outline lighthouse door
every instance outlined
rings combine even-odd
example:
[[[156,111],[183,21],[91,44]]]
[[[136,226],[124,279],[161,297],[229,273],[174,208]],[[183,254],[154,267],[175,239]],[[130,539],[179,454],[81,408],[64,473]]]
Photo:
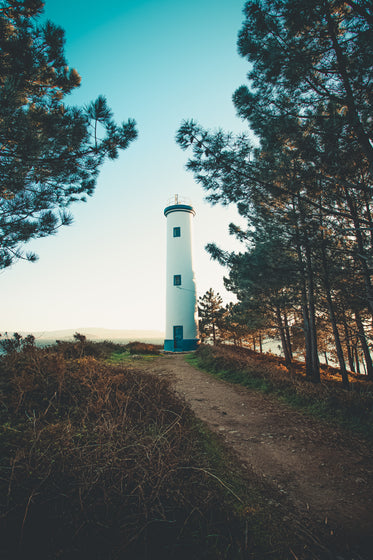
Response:
[[[183,334],[183,326],[174,326],[173,328],[174,342],[174,350],[179,349],[181,350],[182,348]]]

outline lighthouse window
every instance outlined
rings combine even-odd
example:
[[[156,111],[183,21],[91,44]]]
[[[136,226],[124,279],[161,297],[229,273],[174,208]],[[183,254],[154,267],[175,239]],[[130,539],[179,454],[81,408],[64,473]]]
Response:
[[[181,285],[181,275],[174,275],[174,280],[173,282],[175,286],[177,286]]]
[[[173,237],[180,237],[181,235],[181,228],[179,227],[174,227],[173,230]]]

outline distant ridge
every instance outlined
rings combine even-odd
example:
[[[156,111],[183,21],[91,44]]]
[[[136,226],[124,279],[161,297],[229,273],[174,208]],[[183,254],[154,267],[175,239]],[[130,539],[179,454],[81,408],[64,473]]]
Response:
[[[154,339],[164,339],[164,332],[155,330],[127,330],[111,329],[87,327],[83,328],[57,330],[51,331],[18,331],[23,336],[33,334],[37,340],[48,339],[46,340],[57,339],[62,340],[71,339],[76,332],[84,335],[88,338],[93,340],[97,339],[104,340],[129,339],[133,340]],[[12,336],[13,331],[9,331],[7,336]],[[4,336],[4,331],[1,335]]]

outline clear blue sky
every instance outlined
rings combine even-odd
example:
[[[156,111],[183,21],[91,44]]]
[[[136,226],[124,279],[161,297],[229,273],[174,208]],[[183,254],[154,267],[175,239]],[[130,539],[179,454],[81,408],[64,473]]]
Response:
[[[137,120],[139,137],[117,160],[107,163],[102,169],[94,195],[84,204],[71,206],[75,224],[60,230],[56,236],[29,243],[28,249],[38,252],[39,260],[36,264],[20,262],[0,273],[2,300],[0,331],[33,331],[86,327],[99,327],[125,329],[164,329],[165,313],[165,220],[163,210],[169,197],[176,193],[190,198],[197,212],[194,222],[194,253],[198,294],[202,295],[210,287],[221,293],[227,302],[233,297],[223,289],[224,269],[210,259],[204,248],[207,242],[215,241],[225,249],[239,246],[228,234],[228,223],[239,220],[234,208],[213,207],[204,201],[204,193],[185,169],[188,155],[175,144],[174,136],[182,120],[191,117],[207,128],[221,128],[235,132],[246,131],[245,125],[236,117],[231,98],[235,89],[247,80],[248,64],[238,56],[236,42],[242,19],[243,0],[190,0],[186,2],[171,0],[109,0],[102,2],[87,0],[46,0],[45,16],[63,27],[66,33],[66,54],[70,66],[76,68],[82,77],[82,85],[69,99],[70,104],[82,105],[104,93],[118,122],[131,117]]]

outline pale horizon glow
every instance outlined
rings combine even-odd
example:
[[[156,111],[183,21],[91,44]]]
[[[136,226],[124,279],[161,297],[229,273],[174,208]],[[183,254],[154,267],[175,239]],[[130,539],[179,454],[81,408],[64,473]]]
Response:
[[[63,27],[66,33],[66,55],[70,66],[77,69],[82,78],[82,86],[67,100],[71,104],[84,105],[101,94],[105,95],[117,121],[134,118],[137,122],[139,138],[114,161],[108,163],[102,168],[94,195],[84,204],[71,205],[74,224],[62,229],[54,236],[32,242],[26,247],[39,255],[38,263],[19,262],[0,273],[2,304],[0,331],[44,331],[95,327],[113,329],[165,331],[166,220],[162,213],[170,197],[177,193],[190,200],[196,211],[194,222],[194,263],[198,296],[202,295],[211,287],[222,295],[225,302],[234,300],[234,296],[225,290],[223,284],[224,268],[211,260],[204,247],[208,242],[215,242],[225,250],[241,249],[239,243],[227,234],[230,221],[242,223],[234,207],[210,206],[204,199],[205,194],[185,169],[188,155],[176,145],[175,134],[182,120],[192,118],[207,128],[248,132],[244,123],[237,118],[231,99],[233,92],[247,80],[248,64],[237,55],[236,40],[243,18],[243,0],[192,0],[186,4],[165,0],[107,0],[104,12],[101,2],[46,0],[45,16]]]

